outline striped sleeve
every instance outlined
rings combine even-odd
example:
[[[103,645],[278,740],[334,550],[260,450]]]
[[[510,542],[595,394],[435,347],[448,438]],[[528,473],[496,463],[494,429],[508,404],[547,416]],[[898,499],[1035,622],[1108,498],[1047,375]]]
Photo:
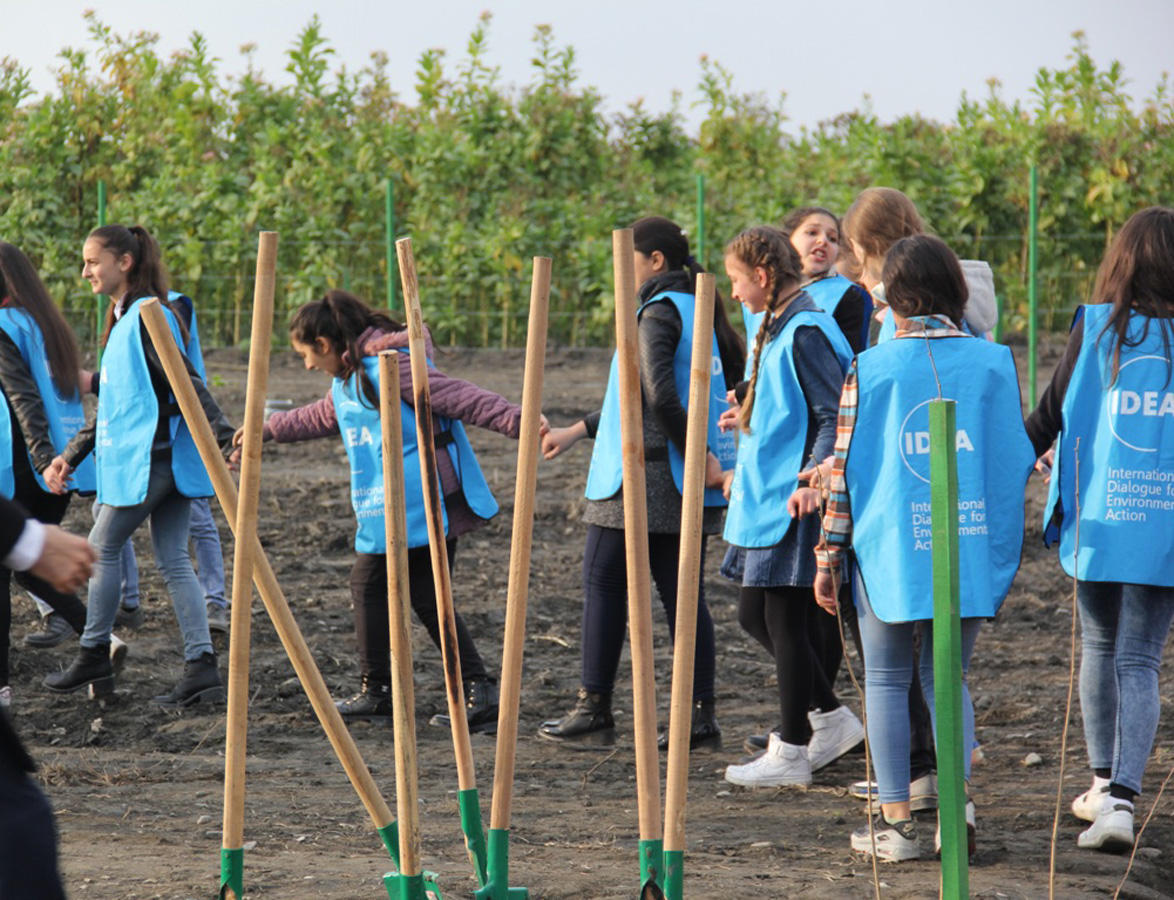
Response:
[[[854,359],[843,386],[838,414],[833,466],[829,479],[829,497],[823,520],[823,533],[816,549],[817,565],[821,571],[838,571],[845,552],[851,541],[852,524],[851,513],[844,472],[847,456],[857,419],[858,401],[858,382],[856,364]]]

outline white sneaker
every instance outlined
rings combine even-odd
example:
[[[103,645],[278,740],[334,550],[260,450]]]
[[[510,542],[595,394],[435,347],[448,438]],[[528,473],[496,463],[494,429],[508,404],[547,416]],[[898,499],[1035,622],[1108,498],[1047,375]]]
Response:
[[[1077,845],[1083,849],[1099,849],[1109,851],[1121,851],[1131,849],[1134,841],[1133,822],[1133,803],[1106,795],[1104,802],[1092,825],[1078,836]]]
[[[745,764],[728,766],[724,778],[732,784],[748,787],[772,787],[788,785],[806,785],[812,783],[811,769],[807,746],[784,743],[777,733],[771,732],[767,749],[759,756]]]
[[[976,851],[976,813],[974,801],[968,799],[965,804],[964,810],[966,826],[968,856],[973,856]],[[937,828],[935,832],[934,847],[936,855],[941,853],[941,828],[939,811]]]
[[[1109,793],[1109,779],[1094,776],[1093,786],[1072,801],[1071,810],[1074,816],[1079,819],[1091,823],[1095,821]]]
[[[808,717],[814,731],[807,747],[812,771],[817,771],[827,766],[846,753],[862,741],[866,735],[863,726],[857,717],[845,706],[841,706],[829,712],[809,712]]]
[[[936,773],[930,772],[912,781],[910,785],[910,807],[912,812],[929,811],[937,808],[938,791],[937,786]],[[877,782],[863,781],[853,782],[849,789],[849,794],[856,799],[867,800],[871,797],[874,803],[879,801]]]
[[[898,862],[920,858],[920,852],[914,822],[910,819],[890,823],[880,814],[874,818],[872,827],[874,834],[870,834],[870,828],[866,826],[855,830],[851,837],[851,847],[855,851],[871,855],[873,851],[873,840],[875,839],[876,859],[887,862]]]
[[[120,674],[124,666],[128,652],[128,644],[111,633],[110,658],[112,671],[114,675]]]

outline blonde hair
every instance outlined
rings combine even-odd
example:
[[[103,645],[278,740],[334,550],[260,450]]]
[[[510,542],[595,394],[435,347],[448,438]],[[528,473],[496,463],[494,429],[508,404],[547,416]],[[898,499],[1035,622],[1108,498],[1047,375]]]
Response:
[[[755,397],[755,389],[761,352],[767,332],[774,317],[789,295],[784,295],[784,290],[798,286],[802,279],[802,266],[800,258],[787,233],[780,229],[769,226],[755,226],[742,231],[725,247],[725,254],[733,257],[752,270],[761,268],[766,272],[768,280],[767,289],[770,298],[767,303],[765,316],[754,342],[752,367],[748,390],[739,418],[742,431],[749,434],[749,424]]]
[[[902,238],[923,233],[925,229],[923,221],[914,203],[902,192],[892,188],[874,187],[863,190],[856,198],[846,212],[843,221],[843,234],[853,242],[866,257],[882,260],[892,245]],[[860,258],[859,262],[862,266],[866,260]]]

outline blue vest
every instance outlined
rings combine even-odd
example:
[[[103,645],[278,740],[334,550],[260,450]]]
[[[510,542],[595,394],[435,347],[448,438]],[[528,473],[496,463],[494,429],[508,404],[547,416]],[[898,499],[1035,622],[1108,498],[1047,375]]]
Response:
[[[17,346],[38,388],[48,423],[50,440],[55,450],[60,453],[72,437],[85,424],[85,415],[80,396],[76,389],[70,398],[60,396],[50,370],[42,332],[30,314],[21,307],[0,308],[0,327]],[[14,473],[12,464],[15,438],[10,415],[0,413],[0,494],[11,499],[15,489]],[[78,467],[71,478],[70,488],[91,493],[95,487],[95,473],[93,460],[88,456]],[[48,493],[48,488],[40,474],[36,473],[30,456],[30,465],[40,488]]]
[[[362,391],[357,370],[346,379],[334,378],[332,396],[341,435],[351,468],[351,499],[357,522],[355,548],[357,552],[379,554],[386,552],[381,426],[378,406],[373,407]],[[438,416],[441,432],[436,437],[437,450],[444,444],[459,478],[465,498],[473,512],[486,520],[495,515],[499,509],[485,480],[461,422]],[[401,399],[401,418],[406,517],[409,547],[421,547],[429,544],[414,409]],[[379,386],[378,357],[368,356],[361,361],[367,376],[375,386]],[[442,517],[447,535],[448,521],[442,498]]]
[[[857,357],[859,407],[845,472],[853,524],[852,545],[870,603],[880,620],[892,623],[933,618],[932,528],[929,459],[928,403],[938,395],[925,339],[903,338],[865,351]],[[1035,460],[1023,423],[1017,375],[1010,348],[982,340],[960,337],[928,340],[944,397],[956,400],[960,609],[963,617],[991,617],[997,612],[1019,566],[1024,522],[1024,487]]]
[[[615,495],[622,485],[622,448],[620,420],[617,353],[613,355],[609,378],[595,439],[585,494],[588,499],[605,500]],[[717,426],[718,417],[728,408],[722,363],[715,334],[712,339],[707,437],[707,445],[720,461],[724,470],[734,465],[736,442],[732,432],[721,432]],[[666,300],[674,305],[681,317],[682,331],[673,359],[674,383],[682,404],[687,409],[689,396],[695,296],[684,292],[666,292],[653,297],[639,308],[637,316],[651,303]],[[679,492],[683,490],[684,459],[680,450],[669,439],[668,454],[673,481]],[[708,507],[722,507],[727,504],[720,489],[707,488],[704,495],[704,505]]]
[[[806,461],[803,457],[807,442],[808,406],[796,372],[793,354],[794,331],[801,326],[816,326],[824,333],[839,361],[841,372],[846,372],[852,358],[852,350],[830,315],[818,310],[802,310],[793,314],[776,334],[765,341],[761,350],[749,433],[740,434],[735,472],[723,537],[731,545],[747,548],[764,548],[774,546],[783,538],[791,522],[786,503],[798,485],[798,474]]]
[[[1051,522],[1058,500],[1062,502],[1063,518],[1060,527],[1060,559],[1065,572],[1081,580],[1174,586],[1174,430],[1174,383],[1168,349],[1163,346],[1161,323],[1133,313],[1129,326],[1129,340],[1140,340],[1136,346],[1121,346],[1117,379],[1112,381],[1111,332],[1104,332],[1111,312],[1110,304],[1085,305],[1083,340],[1062,405],[1063,427],[1057,445],[1044,523]],[[1079,438],[1080,485],[1076,485],[1076,443]],[[1076,507],[1077,489],[1080,502],[1078,558]]]
[[[803,285],[803,289],[811,298],[817,307],[829,315],[833,315],[842,299],[855,284],[844,276],[836,274],[822,277]],[[742,310],[748,348],[752,349],[759,328],[765,316],[765,311],[752,314],[744,304]],[[868,324],[872,310],[867,310],[864,317],[864,343],[867,344]],[[745,377],[749,378],[752,359],[748,357]]]
[[[145,499],[149,482],[152,446],[160,413],[150,377],[141,335],[140,308],[144,297],[131,304],[112,329],[101,362],[95,448],[98,502],[117,507],[136,506]],[[169,417],[171,444],[171,462],[176,488],[181,495],[192,498],[212,496],[212,485],[183,417],[177,413]],[[171,310],[161,305],[177,344],[182,344],[179,323]]]
[[[174,291],[169,291],[168,300],[184,308],[187,314],[188,334],[188,340],[185,350],[187,356],[202,380],[207,382],[206,370],[201,347],[193,301],[187,295]]]

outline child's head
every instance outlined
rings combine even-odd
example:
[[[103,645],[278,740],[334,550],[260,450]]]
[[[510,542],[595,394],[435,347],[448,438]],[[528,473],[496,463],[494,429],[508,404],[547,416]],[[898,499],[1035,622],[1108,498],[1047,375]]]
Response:
[[[891,248],[885,258],[882,275],[888,302],[895,314],[904,318],[931,315],[945,315],[957,326],[961,325],[968,292],[964,276],[956,256],[944,242],[933,236],[921,234],[900,239]]]
[[[344,377],[355,370],[363,355],[358,342],[364,331],[373,327],[389,331],[402,330],[403,326],[382,312],[373,309],[357,296],[343,290],[331,289],[317,300],[306,303],[296,311],[290,322],[291,347],[302,357],[307,369],[317,369],[335,377]]]
[[[789,237],[800,257],[804,279],[811,280],[826,275],[836,263],[840,252],[841,227],[839,219],[830,211],[825,208],[816,206],[803,206],[789,213],[782,221],[781,228]]]
[[[924,224],[913,202],[899,190],[881,187],[863,190],[851,204],[843,219],[843,233],[861,266],[866,285],[871,289],[880,278],[880,270],[889,248],[901,238],[924,232]]]
[[[24,308],[34,320],[42,333],[53,379],[59,393],[64,397],[76,396],[79,353],[76,338],[57,305],[51,299],[35,268],[22,251],[11,243],[0,241],[0,305]]]
[[[636,281],[638,287],[654,275],[682,269],[694,269],[696,264],[691,255],[687,238],[680,226],[665,217],[650,216],[639,219],[632,226],[635,255]]]
[[[1133,310],[1150,317],[1168,317],[1174,314],[1174,208],[1154,206],[1135,213],[1116,234],[1099,268],[1092,300],[1096,303],[1111,303],[1116,309]]]
[[[789,238],[782,230],[769,226],[754,226],[743,231],[725,247],[725,268],[731,281],[733,297],[756,313],[765,310],[776,311],[781,301],[799,285],[803,276],[799,255]]]
[[[104,348],[115,321],[115,307],[124,308],[132,302],[143,297],[156,297],[163,303],[168,303],[168,277],[162,262],[159,246],[151,234],[143,227],[114,224],[99,227],[90,233],[83,246],[83,264],[82,277],[90,283],[94,294],[107,294],[113,301],[108,307],[101,344]]]

